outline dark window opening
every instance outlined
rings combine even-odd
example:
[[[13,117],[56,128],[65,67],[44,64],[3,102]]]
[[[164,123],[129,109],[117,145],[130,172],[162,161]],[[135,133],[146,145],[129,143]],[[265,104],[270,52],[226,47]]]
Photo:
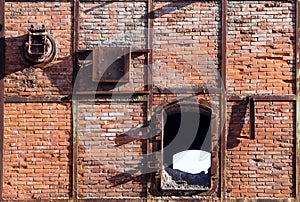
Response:
[[[199,107],[189,107],[188,110],[184,109],[169,112],[166,110],[163,117],[164,124],[163,131],[162,157],[163,161],[162,178],[161,183],[162,189],[169,190],[208,190],[211,185],[211,156],[212,144],[210,127],[211,117],[211,110],[207,108],[203,108]]]

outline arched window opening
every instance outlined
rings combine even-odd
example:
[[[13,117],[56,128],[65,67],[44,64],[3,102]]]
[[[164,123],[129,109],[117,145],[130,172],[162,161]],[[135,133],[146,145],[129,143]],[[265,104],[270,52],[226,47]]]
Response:
[[[177,106],[172,108],[166,109],[163,115],[163,121],[162,152],[162,164],[163,164],[161,185],[162,189],[169,190],[208,190],[211,186],[211,155],[212,145],[210,125],[211,121],[211,110],[208,108],[200,105],[194,106],[189,105],[187,106]]]

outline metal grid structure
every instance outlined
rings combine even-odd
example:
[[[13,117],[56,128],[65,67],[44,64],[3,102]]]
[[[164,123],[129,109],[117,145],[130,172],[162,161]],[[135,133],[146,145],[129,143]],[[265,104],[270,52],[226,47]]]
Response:
[[[241,102],[247,100],[250,106],[250,124],[251,138],[255,138],[255,102],[270,102],[275,101],[292,102],[296,102],[296,107],[297,111],[296,116],[296,165],[295,193],[296,195],[294,201],[299,201],[300,187],[300,120],[300,92],[299,88],[300,84],[300,71],[299,67],[300,63],[300,13],[300,4],[299,0],[296,0],[296,44],[295,48],[296,56],[296,95],[269,95],[271,96],[258,95],[247,97],[241,97],[230,95],[228,95],[222,99],[222,113],[225,118],[226,116],[226,106],[227,102]],[[62,201],[84,201],[79,199],[78,198],[78,181],[77,177],[78,169],[77,167],[78,163],[78,153],[76,127],[76,117],[78,105],[78,101],[69,99],[65,100],[53,99],[54,98],[41,100],[26,98],[15,98],[11,97],[7,99],[4,98],[4,73],[5,66],[4,62],[5,48],[5,32],[4,11],[5,1],[1,0],[0,3],[0,83],[0,168],[3,168],[3,149],[4,127],[3,123],[4,117],[4,103],[43,102],[72,102],[73,124],[73,148],[72,185],[72,200],[59,200]],[[227,61],[226,52],[227,30],[227,0],[222,0],[222,19],[221,58],[221,72],[224,86],[226,86],[226,67]],[[226,150],[227,130],[226,126],[222,132],[220,143],[220,177],[220,201],[225,200],[226,190],[226,176],[225,178],[226,168],[225,163],[226,159],[225,152]],[[79,5],[82,0],[74,0],[73,3],[74,24],[73,43],[73,60],[76,54],[82,51],[78,49],[79,15]],[[153,41],[152,42],[153,14],[153,4],[152,0],[148,0],[148,34],[148,49],[151,49]],[[151,86],[148,86],[148,90],[144,92],[139,92],[142,94],[148,95],[148,113],[151,114],[152,100],[153,93]],[[0,169],[0,197],[2,202],[3,178],[3,169]],[[152,51],[147,52],[147,61],[148,65],[152,63],[153,59],[153,55]],[[148,74],[148,83],[151,83],[151,74]],[[148,151],[152,150],[151,144],[148,144]],[[107,92],[98,92],[99,95],[107,94]],[[148,114],[148,122],[151,118]],[[268,201],[275,201],[273,198]]]

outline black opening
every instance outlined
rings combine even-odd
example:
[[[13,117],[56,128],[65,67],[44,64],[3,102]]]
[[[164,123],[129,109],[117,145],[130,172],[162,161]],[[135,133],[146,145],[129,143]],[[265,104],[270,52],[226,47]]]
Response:
[[[211,116],[203,114],[199,114],[195,112],[184,112],[182,113],[176,113],[171,115],[167,115],[166,120],[164,127],[163,146],[164,148],[172,142],[176,147],[173,147],[169,150],[164,152],[164,163],[170,165],[168,167],[172,168],[172,161],[173,155],[179,152],[187,150],[202,150],[207,152],[211,152],[211,136],[209,128],[211,119]],[[174,144],[174,139],[178,135],[183,136],[179,140],[185,139],[190,142],[191,141],[190,147],[182,141],[182,144],[178,143]],[[184,123],[181,123],[182,119],[184,119]],[[204,143],[205,137],[206,138],[205,145]]]
[[[181,171],[173,168],[173,155],[183,151],[192,150],[201,150],[210,153],[212,149],[210,125],[211,121],[211,111],[209,110],[204,111],[200,108],[191,108],[187,111],[183,111],[177,110],[177,112],[170,112],[166,111],[164,118],[165,122],[163,129],[163,163],[165,170],[180,187],[180,184],[190,185],[198,185],[204,187],[210,187],[210,167],[207,173],[203,172],[193,174]]]
[[[30,49],[30,53],[33,54],[37,54],[41,55],[44,54],[44,43],[45,37],[42,35],[33,35],[31,36]]]

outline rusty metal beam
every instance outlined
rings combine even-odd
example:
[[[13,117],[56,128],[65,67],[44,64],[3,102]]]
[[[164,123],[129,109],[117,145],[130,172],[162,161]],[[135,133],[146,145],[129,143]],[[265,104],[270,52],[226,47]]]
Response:
[[[255,139],[255,103],[253,98],[250,98],[249,101],[249,109],[250,107],[249,111],[250,117],[249,116],[250,120],[250,137],[251,139]]]
[[[227,51],[226,47],[227,35],[227,0],[222,0],[221,14],[222,24],[221,31],[222,35],[221,42],[221,74],[223,83],[223,87],[226,88],[226,78],[227,80],[226,68],[227,56],[226,58]]]
[[[73,39],[74,41],[73,46],[73,50],[76,52],[78,52],[79,48],[78,46],[79,34],[79,7],[80,1],[78,0],[74,0],[73,3],[73,16],[74,14],[73,20],[74,20],[73,24],[74,28]]]
[[[149,92],[149,96],[147,117],[147,121],[151,121],[152,112],[153,92],[153,77],[152,73],[153,55],[153,25],[154,13],[152,12],[153,10],[153,0],[148,0],[147,3],[147,45],[146,49],[151,51],[147,53],[147,66],[146,70],[147,78],[147,91]]]
[[[296,8],[296,31],[295,35],[296,35],[295,39],[296,41],[295,45],[296,45],[295,49],[296,61],[296,95],[297,99],[296,106],[296,147],[295,156],[296,160],[295,179],[295,196],[297,201],[299,201],[300,199],[300,195],[299,197],[300,191],[300,167],[299,169],[300,163],[300,113],[300,49],[299,51],[300,45],[300,17],[300,4],[299,0],[295,0]]]
[[[72,102],[72,135],[73,133],[72,138],[72,200],[76,202],[78,199],[78,146],[77,141],[78,143],[77,130],[77,126],[78,108],[78,101],[74,100]]]
[[[151,51],[147,52],[147,63],[146,67],[147,81],[147,90],[149,94],[148,93],[147,112],[147,120],[148,124],[151,121],[152,117],[153,94],[153,77],[152,73],[153,55],[153,17],[154,19],[153,12],[153,0],[148,0],[147,3],[147,45],[146,49]],[[153,152],[153,148],[152,139],[147,139],[146,144],[147,142],[146,148],[147,146],[147,154],[149,154]],[[151,189],[151,184],[152,174],[147,175],[147,189]],[[152,161],[152,159],[148,159],[148,163]],[[147,190],[147,197],[149,195]]]
[[[283,102],[290,101],[296,101],[296,99],[295,95],[271,95],[267,96],[263,95],[253,95],[255,96],[250,96],[252,97],[254,101],[259,102],[257,101],[264,102],[269,102],[267,101],[271,102],[274,101],[278,102],[283,101]]]
[[[4,142],[4,92],[4,86],[5,66],[5,16],[5,0],[1,0],[0,3],[0,199],[2,202],[3,184],[3,164]]]
[[[91,96],[98,95],[147,95],[150,93],[147,91],[143,91],[129,92],[131,91],[125,92],[125,91],[123,92],[119,91],[113,92],[115,91],[83,91],[81,92],[76,92],[75,96],[82,95],[93,95]]]
[[[74,100],[72,102],[72,178],[71,189],[72,201],[77,201],[78,199],[78,156],[77,135],[77,116],[78,102]],[[74,0],[73,3],[73,24],[74,28],[73,35],[73,86],[75,81],[78,69],[77,68],[77,53],[79,49],[79,4],[80,4],[79,0]]]
[[[226,122],[227,109],[226,94],[222,94],[221,99],[221,106],[222,104],[221,113],[221,120],[223,121],[223,125],[221,127],[222,133],[221,131],[221,135],[220,142],[221,140],[220,155],[220,191],[221,201],[225,201],[226,195],[226,155],[227,133],[227,120]],[[226,47],[227,39],[227,5],[228,1],[226,0],[222,0],[221,11],[221,17],[222,21],[221,28],[221,32],[222,36],[221,41],[221,72],[222,82],[224,90],[225,92],[226,88],[226,84],[227,74],[226,70],[227,64],[227,51]]]
[[[61,98],[57,97],[26,97],[14,96],[4,97],[4,103],[58,103],[71,102],[70,97],[65,97]]]
[[[244,101],[251,97],[256,102],[273,102],[271,101],[281,102],[279,101],[285,102],[296,101],[296,95],[270,95],[266,96],[264,95],[242,96],[236,95],[232,95],[227,97],[227,102],[235,102]],[[58,102],[71,102],[72,95],[65,97],[58,98],[60,97],[30,97],[10,96],[3,99],[4,103],[15,103],[32,102],[30,103],[41,102],[49,103],[53,102],[57,103]],[[220,89],[214,88],[210,89],[204,88],[198,88],[193,90],[189,89],[174,89],[153,89],[152,94],[172,94],[176,91],[176,94],[196,94],[194,95],[203,94],[220,94]],[[84,91],[80,92],[76,92],[75,96],[84,96],[107,95],[116,95],[120,96],[122,95],[126,96],[130,95],[135,96],[145,95],[149,95],[149,91],[123,92],[99,91]],[[0,89],[1,90],[4,88]]]
[[[286,95],[250,95],[246,96],[236,95],[230,95],[227,97],[227,101],[230,102],[235,102],[244,101],[250,98],[251,98],[256,102],[273,102],[271,101],[278,102],[287,102],[296,101],[297,98],[296,95],[288,94]]]
[[[157,88],[157,87],[153,89],[153,94],[192,94],[196,95],[201,94],[221,94],[222,90],[221,88],[208,88],[204,87],[194,88],[163,88],[165,89]]]

